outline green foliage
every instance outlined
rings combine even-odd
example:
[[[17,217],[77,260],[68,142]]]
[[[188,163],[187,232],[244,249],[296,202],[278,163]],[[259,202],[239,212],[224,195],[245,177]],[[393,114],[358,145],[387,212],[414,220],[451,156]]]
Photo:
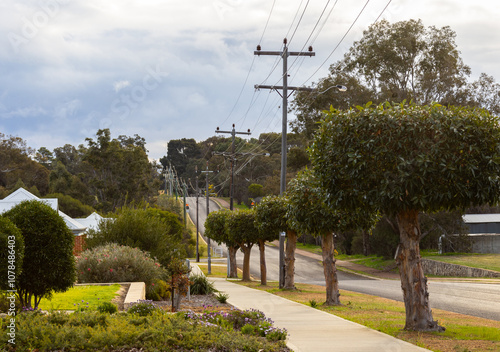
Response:
[[[280,232],[285,232],[289,230],[286,213],[287,211],[287,199],[283,196],[268,196],[263,198],[260,203],[256,205],[254,209],[255,213],[255,224],[262,236],[267,237],[267,241],[277,240]]]
[[[158,309],[151,314],[142,317],[136,314],[108,314],[96,312],[84,312],[67,315],[62,313],[36,314],[22,314],[16,317],[16,352],[65,350],[66,351],[102,351],[111,349],[120,350],[130,350],[134,349],[148,351],[210,351],[251,351],[276,352],[285,349],[284,338],[277,342],[267,338],[265,339],[250,335],[243,335],[238,331],[222,329],[204,320],[199,319],[199,315],[177,314],[171,314]],[[8,317],[2,319],[0,323],[0,350],[9,350],[7,330]]]
[[[121,136],[117,139],[111,139],[110,129],[103,129],[96,132],[96,140],[86,138],[87,146],[83,158],[86,168],[93,171],[86,174],[86,181],[92,194],[97,198],[96,208],[104,212],[112,211],[128,202],[145,200],[155,194],[159,185],[154,178],[153,165],[149,162],[144,145],[144,140],[136,134],[135,139]]]
[[[239,210],[231,212],[226,221],[227,231],[230,237],[241,247],[250,247],[254,244],[259,240],[260,234],[255,224],[255,211],[251,210]]]
[[[102,221],[96,230],[91,229],[87,238],[87,244],[88,248],[93,248],[108,243],[116,243],[127,246],[140,248],[141,250],[150,252],[152,256],[157,258],[163,266],[167,265],[177,249],[177,255],[184,256],[180,242],[181,235],[175,232],[178,227],[178,222],[166,212],[152,209],[131,206],[120,208],[116,214],[116,218],[106,221]]]
[[[205,223],[205,235],[213,240],[218,243],[223,243],[229,246],[233,246],[237,244],[234,238],[232,238],[227,230],[227,222],[231,213],[230,211],[223,209],[210,213],[209,214]]]
[[[113,243],[89,249],[81,253],[77,260],[76,266],[78,278],[78,282],[82,283],[133,282],[138,281],[145,282],[146,288],[156,281],[166,277],[166,271],[149,254],[138,249]]]
[[[146,286],[146,299],[148,300],[159,301],[163,301],[169,299],[171,294],[170,293],[170,286],[163,280],[158,279],[151,283],[150,285]]]
[[[465,208],[472,205],[497,202],[500,189],[500,130],[498,118],[485,111],[453,107],[445,107],[435,104],[431,106],[420,106],[412,104],[386,104],[372,107],[368,104],[355,110],[343,111],[331,110],[322,124],[311,149],[311,156],[315,171],[328,196],[327,200],[330,205],[351,210],[365,207],[378,209],[388,214],[410,209],[430,212],[445,209]]]
[[[129,309],[128,308],[127,313],[142,316],[147,316],[153,314],[153,313],[161,308],[154,304],[153,301],[149,300],[140,300],[135,303],[133,303]]]
[[[59,210],[60,210],[71,217],[75,218],[82,217],[86,217],[94,212],[94,209],[90,206],[82,203],[81,201],[70,196],[59,193],[52,193],[44,196],[44,198],[57,198],[58,202]]]
[[[251,198],[255,198],[260,197],[264,195],[263,190],[263,186],[259,184],[253,183],[248,186],[248,196]]]
[[[13,286],[9,287],[9,282],[15,283],[15,282],[22,272],[22,268],[24,255],[24,241],[21,232],[8,218],[0,216],[0,276],[4,279],[0,281],[0,290],[7,290],[16,288]]]
[[[318,304],[316,300],[314,299],[310,299],[309,301],[309,305],[313,308],[317,308],[318,306]]]
[[[226,303],[228,298],[229,298],[229,294],[224,293],[222,292],[218,292],[215,296],[218,301],[218,302],[223,304]]]
[[[116,305],[109,302],[103,302],[97,307],[97,311],[101,313],[113,314],[117,312],[118,310],[117,306]]]
[[[3,215],[11,220],[21,232],[24,239],[25,249],[21,275],[16,279],[16,285],[21,302],[26,307],[32,307],[31,299],[34,298],[34,307],[37,307],[42,297],[49,296],[53,292],[63,292],[72,286],[76,279],[75,270],[75,260],[73,254],[74,236],[58,213],[45,203],[38,201],[23,201],[5,213]]]
[[[191,275],[190,278],[191,281],[190,292],[193,295],[207,295],[212,293],[217,292],[212,281],[211,283],[206,276],[202,274],[199,275]]]

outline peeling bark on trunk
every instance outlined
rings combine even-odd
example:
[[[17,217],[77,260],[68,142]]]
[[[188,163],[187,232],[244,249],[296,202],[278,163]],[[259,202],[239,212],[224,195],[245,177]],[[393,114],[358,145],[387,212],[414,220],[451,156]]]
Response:
[[[334,255],[334,247],[333,235],[332,233],[328,234],[322,234],[322,250],[323,264],[326,287],[326,298],[325,305],[341,305],[339,297],[340,297],[338,281]]]
[[[288,231],[287,236],[285,252],[285,276],[284,289],[296,289],[294,285],[294,274],[295,252],[297,239],[297,235],[295,231]]]
[[[237,249],[240,247],[236,246],[229,246],[228,248],[229,260],[230,264],[230,268],[229,277],[232,278],[238,278],[237,267],[236,257]]]
[[[250,272],[250,257],[252,245],[248,246],[243,245],[241,248],[244,254],[243,265],[243,274],[242,281],[251,281]]]
[[[405,330],[424,331],[444,331],[445,329],[437,324],[439,323],[433,320],[432,312],[429,305],[429,296],[427,286],[427,279],[424,275],[421,263],[421,259],[419,251],[420,229],[418,221],[418,211],[414,210],[402,211],[397,215],[397,219],[400,232],[400,246],[396,261],[399,268],[400,274],[406,313],[406,319]]]
[[[265,241],[259,239],[260,262],[261,284],[261,285],[266,286],[267,284],[267,272],[265,256]]]

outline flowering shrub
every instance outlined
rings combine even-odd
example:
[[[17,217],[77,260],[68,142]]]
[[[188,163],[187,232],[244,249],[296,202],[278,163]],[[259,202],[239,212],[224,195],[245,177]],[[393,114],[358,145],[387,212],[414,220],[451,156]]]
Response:
[[[147,286],[166,276],[165,270],[146,253],[136,248],[114,244],[107,244],[83,252],[77,258],[76,263],[78,282],[83,283],[112,282],[131,282],[138,281],[145,282]]]
[[[214,311],[212,312],[209,311],[199,315],[192,312],[183,313],[186,319],[198,324],[205,326],[217,326],[222,328],[227,331],[240,330],[243,334],[264,337],[271,341],[285,340],[288,334],[286,329],[281,329],[273,327],[273,321],[265,316],[263,312],[253,309],[242,311],[236,310],[229,312]]]

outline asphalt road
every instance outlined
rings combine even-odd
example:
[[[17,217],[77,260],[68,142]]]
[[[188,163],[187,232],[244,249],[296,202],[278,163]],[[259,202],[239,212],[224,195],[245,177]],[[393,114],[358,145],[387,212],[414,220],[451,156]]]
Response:
[[[500,283],[457,282],[429,280],[428,284],[431,308],[436,308],[458,313],[500,321]],[[394,280],[371,279],[362,276],[338,271],[339,285],[341,289],[378,296],[399,301],[403,300],[400,281]],[[324,279],[323,268],[320,261],[296,254],[295,271],[295,282],[324,285]],[[279,277],[278,273],[279,253],[277,247],[266,246],[266,253],[267,275],[268,280],[278,281]],[[256,278],[260,278],[259,249],[254,245],[251,256],[251,274]],[[199,217],[200,223],[200,233],[204,232],[203,224],[206,217],[205,199],[200,199],[200,213]],[[196,219],[196,203],[195,198],[191,198],[187,201],[190,205],[190,215],[194,222]],[[237,257],[238,265],[242,267],[243,254],[238,252]],[[219,209],[215,203],[211,203],[210,212]],[[435,314],[434,318],[439,319]]]

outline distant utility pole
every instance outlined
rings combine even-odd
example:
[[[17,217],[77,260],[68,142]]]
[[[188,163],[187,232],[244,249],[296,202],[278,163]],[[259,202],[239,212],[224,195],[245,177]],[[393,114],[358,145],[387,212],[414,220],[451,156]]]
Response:
[[[195,168],[196,176],[196,226],[196,262],[200,262],[199,251],[199,203],[198,198],[199,194],[198,177],[198,167],[196,164]]]
[[[209,214],[209,182],[208,177],[209,173],[214,172],[208,170],[208,160],[207,162],[206,171],[201,171],[202,173],[206,173],[206,205],[207,211],[206,209],[207,218]],[[208,258],[208,274],[211,274],[211,248],[210,237],[207,236]]]
[[[247,132],[236,132],[235,129],[235,124],[231,125],[233,127],[231,131],[220,131],[218,126],[215,132],[218,133],[228,133],[232,135],[231,152],[231,174],[230,195],[230,209],[232,212],[233,208],[234,188],[234,175],[235,153],[235,149],[234,151],[235,145],[235,135],[237,134],[241,134],[250,135],[250,129],[247,130]]]
[[[283,61],[283,73],[282,78],[283,86],[255,85],[255,89],[270,89],[275,90],[283,97],[282,110],[282,134],[281,157],[280,195],[283,195],[286,189],[286,176],[287,154],[287,103],[289,95],[288,90],[295,91],[313,91],[313,88],[297,87],[288,86],[288,67],[287,62],[288,56],[315,56],[315,53],[310,45],[308,52],[296,52],[288,51],[287,42],[286,38],[283,40],[284,46],[282,51],[262,51],[260,45],[258,45],[254,55],[266,55],[281,56]],[[280,289],[284,287],[285,270],[284,257],[284,244],[285,236],[280,233],[279,244],[279,264],[280,268],[279,285]],[[282,93],[278,91],[282,89]]]

